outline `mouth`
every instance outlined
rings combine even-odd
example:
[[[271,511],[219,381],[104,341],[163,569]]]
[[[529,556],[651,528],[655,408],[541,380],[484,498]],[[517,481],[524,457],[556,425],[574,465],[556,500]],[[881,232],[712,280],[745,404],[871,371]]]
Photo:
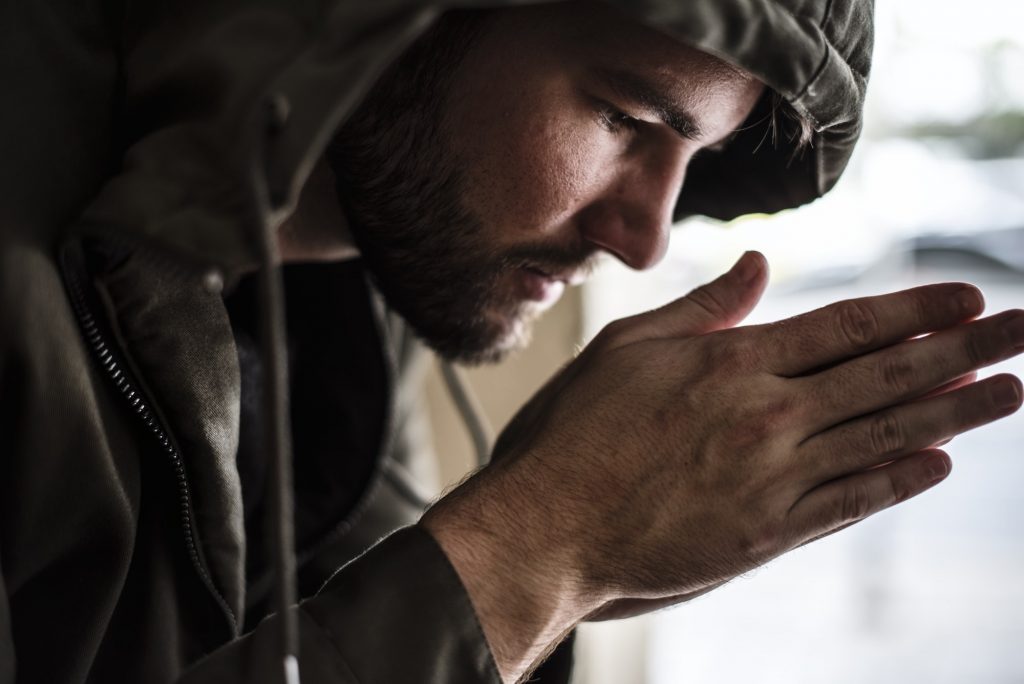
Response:
[[[537,266],[523,266],[524,270],[531,272],[551,281],[556,281],[568,286],[576,286],[581,284],[587,279],[587,270],[582,268],[564,269],[560,271],[546,270]]]
[[[575,268],[570,270],[565,270],[557,272],[549,272],[539,269],[535,269],[540,273],[545,275],[553,280],[559,281],[568,286],[577,286],[582,284],[587,279],[587,270],[579,268]]]
[[[524,266],[519,269],[516,275],[516,284],[521,298],[538,303],[542,308],[546,308],[554,304],[561,296],[567,284],[571,284],[575,276],[569,273],[553,274],[532,266]]]

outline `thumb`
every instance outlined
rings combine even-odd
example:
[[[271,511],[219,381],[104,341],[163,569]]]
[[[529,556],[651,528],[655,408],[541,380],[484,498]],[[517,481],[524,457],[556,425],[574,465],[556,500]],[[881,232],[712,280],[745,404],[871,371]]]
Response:
[[[767,284],[768,266],[764,256],[757,251],[748,251],[724,274],[684,296],[652,311],[642,314],[634,319],[641,330],[639,338],[658,338],[695,336],[735,326],[749,314],[760,300]]]

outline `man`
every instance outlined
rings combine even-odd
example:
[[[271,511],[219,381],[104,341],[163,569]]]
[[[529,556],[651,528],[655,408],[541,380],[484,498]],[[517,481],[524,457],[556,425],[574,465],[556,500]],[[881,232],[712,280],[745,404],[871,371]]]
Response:
[[[672,218],[694,212],[722,216],[799,205],[832,187],[858,133],[870,49],[870,8],[840,1],[798,10],[782,3],[751,10],[746,2],[582,3],[439,16],[436,9],[355,4],[15,7],[4,24],[20,60],[3,60],[22,109],[7,113],[0,388],[5,436],[1,557],[6,601],[0,611],[0,681],[279,681],[297,662],[304,682],[514,682],[529,673],[581,620],[632,614],[685,600],[787,551],[929,488],[949,472],[949,458],[933,445],[1020,407],[1020,382],[1005,376],[973,383],[972,370],[1021,351],[1020,312],[973,321],[982,311],[980,293],[966,285],[943,285],[846,303],[772,326],[733,328],[755,304],[766,282],[766,264],[748,254],[725,276],[666,307],[612,325],[538,394],[501,435],[493,463],[433,506],[419,525],[399,457],[409,415],[391,387],[401,376],[406,325],[451,359],[499,359],[525,341],[529,320],[604,252],[642,269],[660,259]],[[284,484],[265,452],[260,397],[273,396],[280,359],[259,350],[259,314],[275,306],[273,287],[256,292],[251,271],[276,259],[263,233],[282,224],[278,235],[283,258],[298,261],[342,258],[335,263],[286,267],[296,522],[282,541],[261,537],[261,514],[280,505]],[[259,621],[271,612],[269,559],[296,535],[300,607]],[[814,126],[813,148],[793,158],[793,142],[765,143],[772,108],[797,112]],[[365,272],[403,321],[384,313]]]

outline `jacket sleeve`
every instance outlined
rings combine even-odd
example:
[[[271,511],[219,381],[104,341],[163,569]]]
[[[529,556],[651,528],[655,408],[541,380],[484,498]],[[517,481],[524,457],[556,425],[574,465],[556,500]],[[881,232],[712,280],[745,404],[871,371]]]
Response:
[[[415,525],[397,531],[337,572],[317,595],[298,605],[300,640],[300,673],[303,684],[393,684],[430,682],[440,684],[500,684],[500,678],[468,596],[457,575],[431,536]],[[181,680],[181,684],[279,682],[281,669],[277,619],[272,615],[247,635],[215,651],[192,667]]]

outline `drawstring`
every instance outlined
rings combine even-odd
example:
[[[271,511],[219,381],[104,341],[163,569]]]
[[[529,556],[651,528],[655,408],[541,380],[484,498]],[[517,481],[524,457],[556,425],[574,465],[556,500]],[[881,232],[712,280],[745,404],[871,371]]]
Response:
[[[282,95],[269,98],[264,131],[267,137],[259,136],[250,167],[251,206],[259,250],[260,354],[266,378],[263,397],[264,440],[273,474],[266,524],[275,565],[275,603],[278,616],[282,678],[283,684],[299,684],[298,637],[297,615],[293,608],[297,601],[296,561],[294,540],[291,437],[288,404],[288,374],[284,291],[277,240],[276,202],[267,189],[265,144],[282,130],[288,119],[289,102]],[[442,362],[441,369],[448,391],[468,430],[479,467],[488,464],[493,443],[493,432],[479,405],[459,371],[449,363]]]
[[[466,380],[460,371],[449,362],[441,360],[439,366],[449,394],[458,411],[469,434],[476,456],[477,466],[485,466],[489,461],[494,441],[493,436],[493,431],[477,399],[472,393]]]
[[[260,134],[250,169],[253,208],[260,261],[258,281],[260,305],[260,353],[266,379],[263,396],[264,441],[273,475],[265,528],[271,542],[268,546],[273,550],[275,570],[275,601],[279,627],[282,680],[285,684],[299,684],[298,645],[298,623],[295,609],[297,589],[294,537],[291,442],[288,402],[288,379],[283,282],[278,249],[274,199],[269,195],[265,173],[265,138]],[[277,135],[286,123],[288,112],[288,100],[277,94],[269,100],[264,130],[268,138]]]

